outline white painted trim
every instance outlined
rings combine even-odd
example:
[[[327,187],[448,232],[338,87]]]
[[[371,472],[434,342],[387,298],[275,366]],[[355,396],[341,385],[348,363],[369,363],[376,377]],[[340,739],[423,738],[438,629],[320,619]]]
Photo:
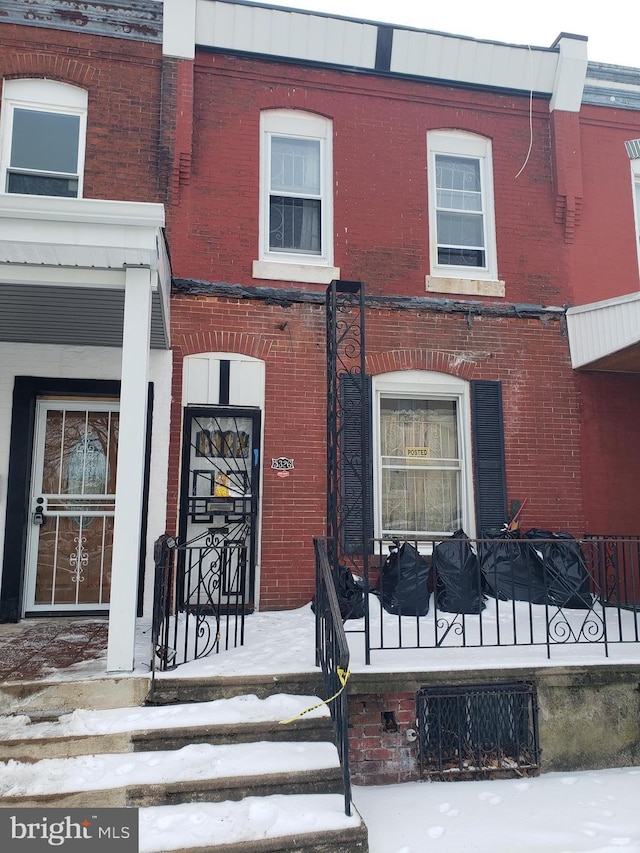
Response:
[[[252,274],[253,278],[259,279],[324,284],[329,284],[332,280],[340,280],[340,268],[332,266],[316,266],[291,262],[291,263],[268,261],[257,261],[253,261]]]
[[[14,111],[18,109],[75,116],[79,119],[76,173],[60,173],[60,177],[78,180],[77,198],[81,198],[83,193],[84,163],[85,158],[88,94],[86,90],[66,83],[38,78],[6,79],[3,86],[2,113],[0,117],[0,139],[2,143],[0,150],[0,193],[6,194],[7,172],[10,166]],[[33,174],[39,174],[37,170]]]
[[[499,280],[498,273],[494,199],[494,188],[492,162],[492,147],[491,140],[476,134],[451,129],[429,130],[427,136],[430,274],[434,278],[481,280],[495,282]],[[437,154],[452,155],[474,159],[479,161],[482,197],[485,250],[485,264],[483,268],[439,264],[436,219],[436,192],[437,188],[435,159]]]
[[[566,312],[567,325],[572,365],[574,369],[586,366],[595,361],[624,349],[640,342],[640,292],[570,308]]]
[[[451,278],[427,275],[425,278],[426,291],[453,294],[498,297],[505,297],[505,281],[498,281]]]
[[[587,74],[588,57],[587,52],[587,41],[564,33],[557,41],[556,46],[560,48],[550,105],[550,111],[558,110],[579,113]]]
[[[130,267],[127,271],[123,333],[119,444],[118,448],[111,591],[107,661],[107,672],[127,672],[133,670],[135,662],[135,636],[142,511],[144,484],[151,311],[150,270]]]
[[[374,536],[378,538],[381,534],[381,483],[379,422],[380,416],[380,398],[386,396],[402,396],[420,399],[442,399],[455,400],[457,404],[458,428],[458,438],[460,445],[461,475],[460,481],[461,495],[462,526],[469,537],[474,538],[476,529],[474,506],[471,419],[470,387],[467,381],[451,375],[433,371],[409,370],[391,372],[373,376],[372,381],[373,412],[372,416],[374,459]]]
[[[260,117],[260,185],[259,208],[259,261],[283,265],[289,264],[303,268],[310,267],[332,267],[334,250],[333,237],[333,124],[330,119],[307,112],[295,110],[263,110]],[[274,251],[269,248],[269,207],[271,168],[270,152],[272,137],[284,137],[313,140],[320,143],[321,252],[317,255],[291,251]]]
[[[196,0],[163,0],[163,55],[184,59],[192,60],[195,56],[196,8]]]

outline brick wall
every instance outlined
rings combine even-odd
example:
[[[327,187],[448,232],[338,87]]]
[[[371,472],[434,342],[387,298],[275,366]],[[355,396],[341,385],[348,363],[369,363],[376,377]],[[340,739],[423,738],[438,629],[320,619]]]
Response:
[[[262,534],[261,607],[297,607],[312,599],[314,587],[312,536],[325,533],[326,454],[324,306],[295,303],[287,307],[255,301],[176,295],[172,306],[174,373],[169,520],[177,518],[177,476],[180,448],[181,365],[184,356],[198,352],[233,351],[264,358],[266,365],[266,406],[264,414],[264,458],[262,490]],[[560,322],[476,316],[470,324],[466,314],[437,314],[407,310],[374,309],[367,312],[368,371],[374,373],[406,369],[438,370],[468,379],[497,379],[503,382],[508,499],[529,499],[522,521],[524,525],[583,533],[578,397]],[[287,479],[279,479],[269,466],[271,458],[285,455],[295,459],[295,468]]]
[[[258,256],[259,122],[261,109],[296,108],[332,118],[334,131],[334,206],[335,260],[344,279],[363,280],[370,294],[424,295],[428,261],[428,234],[426,132],[433,128],[458,128],[492,138],[497,230],[499,276],[506,281],[508,301],[562,305],[567,292],[567,278],[563,263],[563,229],[554,219],[555,198],[552,184],[548,103],[533,101],[534,144],[525,169],[515,178],[525,161],[529,144],[529,99],[342,72],[201,53],[196,60],[194,95],[194,147],[189,185],[182,194],[175,215],[180,225],[180,239],[172,241],[172,261],[176,276],[250,284],[252,263]]]
[[[416,733],[416,693],[349,694],[349,747],[351,776],[353,784],[360,785],[392,784],[417,780],[419,776],[418,757],[418,741],[407,737],[407,731]]]
[[[158,168],[163,156],[160,146],[160,121],[161,45],[29,26],[7,25],[0,28],[0,78],[45,77],[76,85],[87,90],[89,95],[84,190],[85,198],[145,201],[164,201],[164,189],[158,179]]]

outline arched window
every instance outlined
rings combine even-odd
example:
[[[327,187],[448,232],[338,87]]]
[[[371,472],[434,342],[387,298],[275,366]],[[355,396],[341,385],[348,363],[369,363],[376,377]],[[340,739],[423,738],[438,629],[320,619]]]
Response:
[[[0,182],[3,192],[36,195],[71,197],[81,197],[85,146],[87,106],[88,99],[86,90],[64,83],[41,79],[5,80],[3,91],[1,131],[2,149]]]

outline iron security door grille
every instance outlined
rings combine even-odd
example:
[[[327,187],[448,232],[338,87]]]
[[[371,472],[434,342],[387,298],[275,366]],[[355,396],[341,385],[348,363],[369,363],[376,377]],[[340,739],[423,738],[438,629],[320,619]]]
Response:
[[[417,696],[417,717],[418,723],[421,773],[423,777],[444,780],[533,775],[539,771],[539,745],[535,688],[526,682],[494,685],[480,685],[457,687],[422,687]]]
[[[182,491],[179,538],[178,587],[179,597],[183,606],[198,607],[208,604],[217,608],[236,607],[241,600],[251,609],[253,598],[256,558],[256,524],[258,507],[260,414],[255,410],[214,407],[198,409],[189,407],[185,413]]]

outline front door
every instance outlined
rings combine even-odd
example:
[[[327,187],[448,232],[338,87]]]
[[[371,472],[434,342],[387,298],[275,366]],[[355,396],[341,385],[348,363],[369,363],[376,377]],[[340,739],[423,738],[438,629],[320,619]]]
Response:
[[[259,410],[209,407],[205,408],[188,408],[185,413],[180,536],[181,545],[182,579],[179,592],[183,606],[198,608],[208,607],[214,610],[233,608],[252,609],[255,585],[259,480],[260,414]]]
[[[37,401],[32,472],[25,594],[25,614],[43,612],[62,612],[77,613],[106,611],[109,603],[114,516],[119,407],[118,402],[49,399]]]

